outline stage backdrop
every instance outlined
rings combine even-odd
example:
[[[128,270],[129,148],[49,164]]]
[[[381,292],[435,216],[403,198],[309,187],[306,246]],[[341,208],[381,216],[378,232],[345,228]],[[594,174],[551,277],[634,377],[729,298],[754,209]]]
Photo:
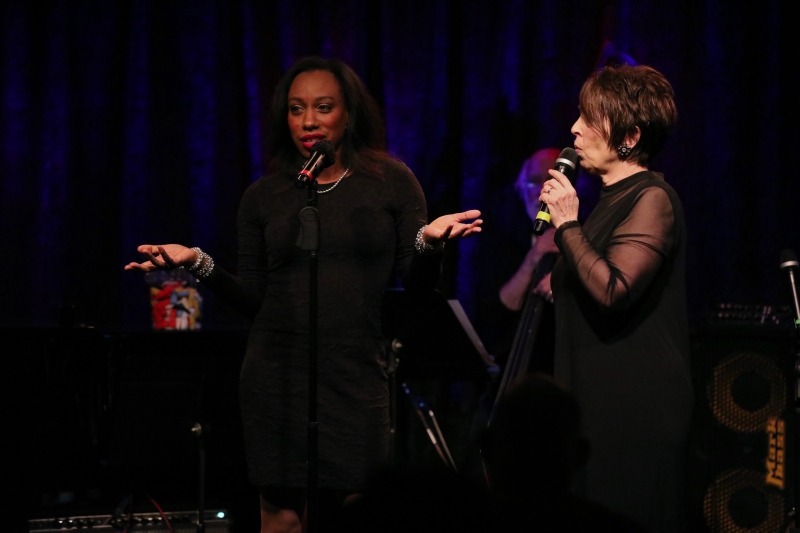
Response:
[[[79,322],[106,328],[148,328],[148,291],[141,275],[122,272],[138,244],[176,242],[203,247],[228,269],[236,269],[235,213],[242,191],[265,170],[265,126],[272,90],[280,74],[300,57],[313,54],[344,59],[361,75],[385,112],[390,150],[414,170],[426,192],[431,216],[469,208],[482,209],[486,218],[484,234],[448,247],[442,290],[460,299],[480,330],[490,337],[499,324],[496,291],[526,253],[530,227],[511,185],[524,158],[538,148],[570,146],[580,86],[594,67],[607,39],[639,62],[660,69],[675,86],[680,117],[679,127],[652,168],[664,172],[683,200],[690,234],[688,275],[693,322],[697,323],[709,301],[789,303],[788,287],[778,267],[780,250],[788,246],[800,251],[797,162],[798,37],[795,24],[782,0],[754,2],[715,0],[666,4],[657,0],[571,1],[340,0],[327,2],[198,0],[104,2],[7,0],[0,5],[0,287],[0,324],[43,325],[56,323],[59,306],[75,305]],[[205,328],[239,327],[245,325],[207,294]]]

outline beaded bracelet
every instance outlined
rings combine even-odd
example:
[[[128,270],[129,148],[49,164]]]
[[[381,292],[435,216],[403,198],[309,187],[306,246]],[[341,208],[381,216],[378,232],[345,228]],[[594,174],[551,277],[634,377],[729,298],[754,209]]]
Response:
[[[425,242],[423,238],[424,231],[427,225],[423,225],[419,230],[416,236],[415,243],[415,248],[417,252],[423,255],[430,255],[442,252],[445,246],[445,240],[436,245],[431,245]]]
[[[186,269],[193,274],[199,279],[207,278],[212,272],[214,268],[214,263],[213,258],[204,252],[198,247],[193,247],[192,250],[196,252],[198,256],[198,260],[191,266]]]
[[[185,267],[188,271],[193,273],[197,271],[199,268],[203,259],[204,254],[199,247],[190,248],[197,253],[197,259],[193,265]]]

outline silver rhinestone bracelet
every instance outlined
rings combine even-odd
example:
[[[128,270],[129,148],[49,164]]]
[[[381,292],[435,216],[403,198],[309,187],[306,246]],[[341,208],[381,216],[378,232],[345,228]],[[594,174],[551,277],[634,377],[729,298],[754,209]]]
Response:
[[[427,225],[423,225],[419,230],[416,236],[415,243],[415,248],[417,252],[423,255],[430,255],[442,252],[445,246],[445,240],[436,245],[431,245],[426,243],[423,238],[424,231]]]
[[[199,279],[207,278],[212,272],[214,268],[214,263],[213,258],[204,252],[198,247],[193,247],[192,250],[196,252],[198,256],[198,260],[191,266],[186,269]]]

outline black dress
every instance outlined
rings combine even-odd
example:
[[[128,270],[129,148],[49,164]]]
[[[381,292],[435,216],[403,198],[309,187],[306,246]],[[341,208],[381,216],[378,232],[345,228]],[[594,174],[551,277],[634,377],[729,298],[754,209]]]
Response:
[[[414,244],[417,231],[427,222],[424,194],[412,172],[400,162],[387,161],[382,177],[353,172],[328,194],[317,195],[321,226],[318,267],[319,385],[319,487],[354,491],[359,489],[372,467],[386,463],[388,454],[388,393],[380,315],[383,292],[397,270],[407,289],[432,289],[438,278],[440,257],[416,254]],[[265,487],[305,487],[308,389],[308,252],[295,247],[300,229],[298,214],[306,203],[306,191],[295,189],[292,176],[272,175],[259,179],[244,193],[238,217],[239,247],[238,278],[217,267],[206,282],[218,296],[254,320],[240,377],[240,399],[249,476],[253,484]]]
[[[679,530],[683,475],[682,460],[693,401],[690,371],[684,276],[686,233],[680,200],[658,173],[641,172],[603,188],[598,205],[582,227],[576,222],[564,223],[557,231],[556,242],[563,254],[551,275],[556,311],[555,377],[574,391],[581,409],[583,429],[593,448],[589,462],[577,485],[586,497],[647,525],[651,531]]]

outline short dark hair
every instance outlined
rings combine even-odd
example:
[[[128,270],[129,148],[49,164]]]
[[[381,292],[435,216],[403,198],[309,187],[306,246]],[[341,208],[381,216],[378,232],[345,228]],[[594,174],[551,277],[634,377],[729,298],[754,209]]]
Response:
[[[283,75],[276,87],[273,97],[270,112],[268,142],[271,172],[286,172],[298,169],[302,163],[303,158],[292,141],[287,124],[288,108],[288,94],[292,83],[297,75],[304,72],[319,71],[331,72],[336,78],[348,113],[348,121],[342,142],[342,163],[353,171],[380,172],[380,163],[387,158],[385,128],[383,119],[379,108],[356,73],[342,61],[311,56],[299,60]]]
[[[579,99],[579,109],[586,124],[603,134],[610,148],[616,148],[622,144],[626,136],[635,134],[637,127],[642,134],[627,159],[646,167],[661,150],[677,120],[677,113],[672,86],[661,73],[648,66],[619,65],[606,67],[593,73],[582,87]]]

